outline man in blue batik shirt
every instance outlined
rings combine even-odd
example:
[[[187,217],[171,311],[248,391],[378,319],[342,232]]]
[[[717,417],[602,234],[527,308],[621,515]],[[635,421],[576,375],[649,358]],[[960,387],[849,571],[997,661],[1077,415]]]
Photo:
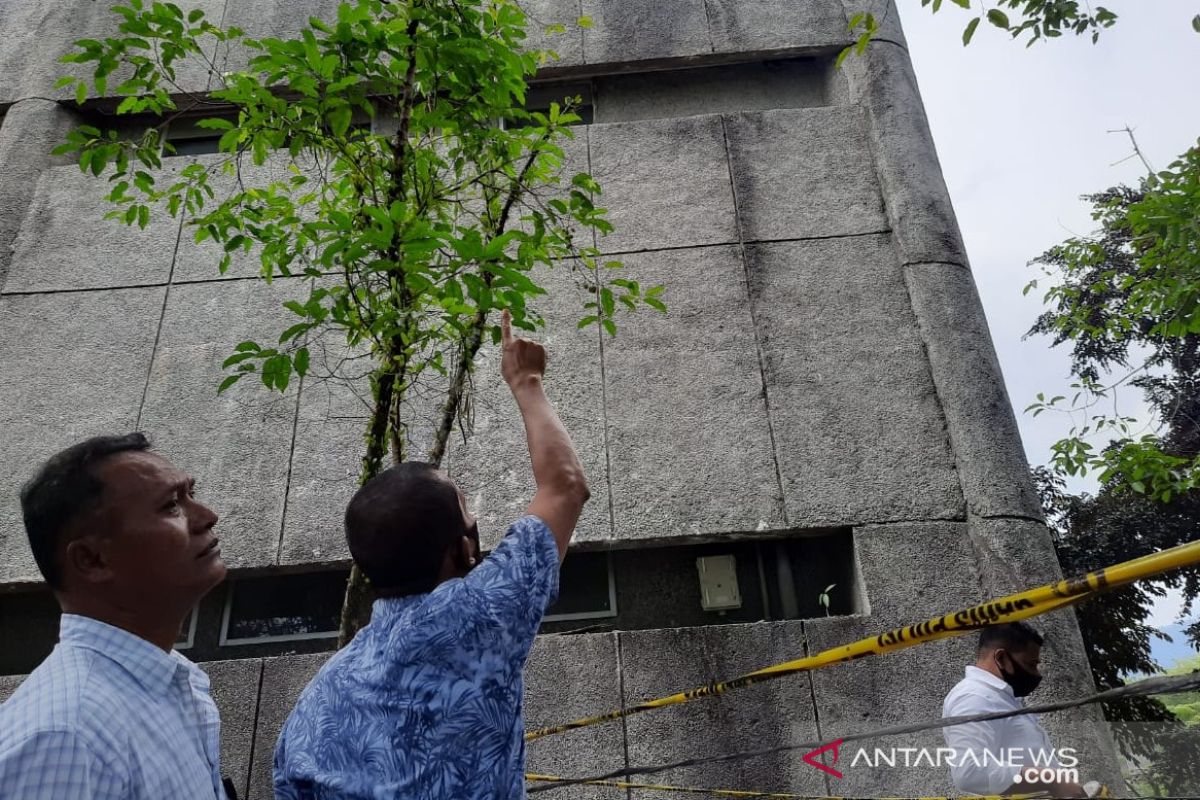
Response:
[[[559,566],[589,493],[573,444],[543,392],[546,353],[539,344],[513,336],[506,311],[502,320],[502,376],[509,385],[524,420],[536,491],[526,516],[514,523],[499,546],[480,564],[478,529],[456,484],[430,465],[411,462],[390,468],[366,483],[350,502],[345,518],[350,553],[378,592],[370,624],[328,662],[306,688],[284,726],[274,756],[275,797],[285,800],[396,798],[463,800],[503,800],[524,797],[523,669],[542,616],[557,594]]]

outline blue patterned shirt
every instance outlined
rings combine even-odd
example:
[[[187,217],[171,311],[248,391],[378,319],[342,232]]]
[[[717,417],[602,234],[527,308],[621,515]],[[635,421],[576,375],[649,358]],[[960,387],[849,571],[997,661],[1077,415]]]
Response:
[[[200,669],[176,652],[168,653],[136,635],[88,617],[63,614],[60,625],[60,643],[0,708],[0,800],[211,800],[224,798],[219,772],[219,717],[209,691],[209,679]]]
[[[424,595],[376,600],[370,624],[328,662],[306,688],[284,726],[274,754],[275,797],[281,800],[344,800],[409,798],[423,800],[511,800],[524,796],[523,668],[545,610],[558,593],[559,558],[553,535],[542,520],[528,515],[511,526],[503,542],[465,578],[448,580]]]

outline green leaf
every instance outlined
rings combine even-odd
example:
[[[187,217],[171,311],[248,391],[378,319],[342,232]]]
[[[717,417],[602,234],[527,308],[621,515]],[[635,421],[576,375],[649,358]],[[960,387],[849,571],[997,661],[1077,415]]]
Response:
[[[241,379],[245,373],[241,372],[229,375],[223,379],[218,388],[217,392],[219,394],[223,393]]]
[[[969,45],[980,23],[981,19],[980,17],[975,17],[968,23],[963,32],[962,37],[963,46]],[[1025,291],[1027,293],[1030,287],[1026,286]]]
[[[77,105],[83,105],[87,98],[87,87],[85,81],[79,81],[76,87],[75,98]]]
[[[293,364],[295,370],[298,375],[303,376],[307,374],[310,361],[310,353],[307,347],[301,347],[296,353]]]
[[[344,136],[348,130],[352,116],[352,109],[348,106],[341,106],[329,112],[328,118],[330,129],[335,136]]]
[[[1197,15],[1192,18],[1192,26],[1195,31],[1200,32],[1200,14]]]
[[[1010,28],[1009,18],[1004,12],[998,9],[990,9],[986,15],[989,22],[997,27],[1007,30]]]

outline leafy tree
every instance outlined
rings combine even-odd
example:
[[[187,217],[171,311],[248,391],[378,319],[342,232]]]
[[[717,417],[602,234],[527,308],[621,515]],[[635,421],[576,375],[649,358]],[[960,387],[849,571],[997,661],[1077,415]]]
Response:
[[[954,5],[968,11],[978,11],[968,22],[962,33],[963,45],[970,44],[980,24],[985,20],[991,25],[1007,32],[1015,39],[1028,34],[1027,47],[1039,40],[1057,38],[1064,34],[1091,35],[1093,42],[1098,41],[1101,32],[1115,24],[1118,15],[1103,6],[1097,6],[1094,10],[1085,2],[1082,7],[1078,0],[998,0],[991,5],[981,2],[974,7],[971,0],[949,0]],[[860,12],[851,18],[849,24],[851,32],[857,35],[856,43],[839,53],[839,62],[854,50],[861,53],[882,24],[872,12]],[[920,0],[921,8],[929,7],[932,13],[937,13],[943,5],[943,0]],[[1200,14],[1192,21],[1196,30],[1200,32]]]
[[[1069,410],[1086,418],[1054,447],[1054,464],[1034,470],[1064,572],[1076,574],[1188,542],[1200,526],[1200,489],[1195,488],[1200,456],[1200,320],[1195,312],[1200,291],[1200,149],[1193,148],[1168,170],[1149,176],[1138,189],[1115,187],[1088,197],[1101,228],[1094,236],[1072,238],[1036,259],[1052,282],[1045,298],[1050,307],[1037,320],[1029,333],[1051,336],[1054,345],[1070,343],[1077,392]],[[1128,676],[1161,671],[1150,652],[1151,638],[1167,636],[1145,624],[1153,603],[1170,588],[1183,590],[1186,614],[1200,593],[1200,570],[1190,569],[1114,591],[1078,607],[1077,613],[1095,681],[1100,689],[1121,686]],[[1124,753],[1150,765],[1143,776],[1152,789],[1184,794],[1200,786],[1200,763],[1180,755],[1196,745],[1194,732],[1181,731],[1178,717],[1159,699],[1145,698],[1106,704],[1106,716],[1122,723],[1113,728]],[[1117,387],[1126,384],[1141,391],[1156,419],[1155,429],[1134,436],[1132,418],[1095,410],[1098,404],[1113,397]],[[1079,474],[1089,469],[1099,470],[1101,485],[1095,496],[1071,496],[1064,491],[1064,474]],[[1064,398],[1041,399],[1031,407],[1035,414],[1062,407]],[[1186,630],[1191,643],[1200,648],[1199,621]],[[1098,452],[1087,437],[1117,437]],[[1101,381],[1116,369],[1123,376],[1107,387]]]
[[[223,364],[229,372],[219,391],[254,373],[269,389],[281,391],[314,368],[309,349],[316,343],[340,339],[349,357],[367,358],[371,399],[360,482],[409,456],[410,396],[422,382],[436,384],[441,396],[429,461],[440,464],[455,424],[465,423],[473,360],[487,336],[499,341],[494,312],[509,308],[515,326],[531,331],[543,322],[529,302],[546,293],[542,278],[547,269],[570,270],[586,294],[580,327],[596,323],[612,336],[618,309],[647,305],[663,311],[662,286],[646,289],[612,271],[621,263],[601,260],[591,235],[612,230],[595,201],[601,187],[585,172],[559,185],[564,141],[579,120],[572,98],[541,111],[525,110],[526,83],[550,52],[521,52],[527,18],[513,0],[357,0],[340,4],[334,21],[311,19],[294,39],[250,38],[238,29],[215,27],[199,9],[186,14],[175,4],[126,0],[112,8],[121,18],[118,37],[81,41],[65,61],[94,67],[90,81],[65,76],[58,85],[74,85],[79,103],[116,83],[117,114],[151,120],[136,136],[83,124],[58,151],[78,154],[80,168],[110,181],[113,218],[145,227],[154,208],[184,217],[198,241],[212,240],[223,248],[222,273],[235,255],[257,251],[263,280],[303,276],[304,293],[285,304],[296,320],[273,341],[241,343]],[[171,120],[198,112],[198,127],[219,133],[220,158],[164,173],[162,157],[173,150],[162,134]],[[370,616],[366,579],[354,568],[343,613],[342,643]],[[198,61],[216,77],[216,88],[199,97],[181,90],[176,78],[186,61]],[[246,69],[221,73],[210,54],[240,48],[250,54]],[[267,165],[283,168],[284,179],[261,178]]]

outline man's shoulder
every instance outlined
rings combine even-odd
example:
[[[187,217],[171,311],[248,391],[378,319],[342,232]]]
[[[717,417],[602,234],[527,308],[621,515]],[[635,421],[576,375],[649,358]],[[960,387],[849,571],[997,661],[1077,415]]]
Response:
[[[100,747],[120,736],[123,717],[119,712],[123,705],[123,700],[112,680],[99,663],[103,660],[93,651],[58,646],[25,680],[0,708],[0,749],[34,736],[58,733],[78,737],[82,743],[92,747]]]
[[[1011,700],[1007,702],[1003,694],[979,680],[968,676],[961,679],[947,694],[943,704],[943,716],[955,716],[964,714],[1006,710],[1012,706]]]

